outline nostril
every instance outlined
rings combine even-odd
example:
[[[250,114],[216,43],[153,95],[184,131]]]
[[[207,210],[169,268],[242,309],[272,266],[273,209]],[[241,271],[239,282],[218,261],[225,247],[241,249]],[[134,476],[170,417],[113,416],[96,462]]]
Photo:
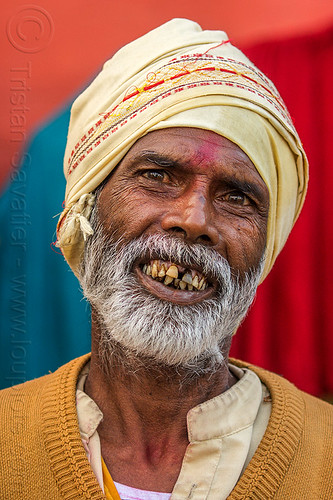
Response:
[[[169,235],[173,235],[177,237],[181,237],[185,239],[188,238],[187,231],[182,228],[178,226],[174,226],[168,229]],[[211,239],[208,235],[204,234],[197,236],[194,241],[197,243],[207,244],[211,244],[212,240]]]
[[[211,243],[211,238],[207,235],[204,234],[202,235],[197,238],[197,242],[199,243],[203,242],[201,243]]]
[[[169,233],[170,233],[174,234],[178,236],[180,235],[184,237],[186,237],[186,231],[180,227],[178,226],[174,226],[169,229]]]

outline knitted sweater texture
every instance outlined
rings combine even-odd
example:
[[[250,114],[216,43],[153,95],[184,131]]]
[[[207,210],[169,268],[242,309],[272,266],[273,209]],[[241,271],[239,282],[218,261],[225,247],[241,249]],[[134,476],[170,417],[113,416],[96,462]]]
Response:
[[[54,373],[12,388],[1,391],[0,417],[1,425],[1,461],[0,498],[5,500],[105,499],[87,459],[80,436],[76,413],[75,396],[77,377],[89,356],[83,356],[63,366]],[[249,368],[254,371],[269,389],[272,399],[272,412],[266,432],[249,465],[228,498],[232,500],[245,499],[312,500],[333,498],[333,469],[332,465],[333,451],[333,410],[332,406],[300,391],[283,378],[264,370],[239,362],[231,361],[239,366]]]

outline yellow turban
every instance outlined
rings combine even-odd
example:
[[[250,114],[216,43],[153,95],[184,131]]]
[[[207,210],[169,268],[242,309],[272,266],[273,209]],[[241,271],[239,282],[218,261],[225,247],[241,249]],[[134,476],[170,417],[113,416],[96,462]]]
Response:
[[[250,158],[268,187],[270,199],[265,266],[262,279],[267,275],[284,244],[303,205],[308,179],[308,164],[303,148],[285,105],[272,82],[251,63],[241,51],[231,45],[223,31],[203,31],[199,25],[186,19],[174,19],[122,48],[105,64],[102,71],[93,82],[75,101],[72,108],[64,165],[64,170],[67,181],[65,208],[58,222],[58,244],[72,269],[76,274],[80,265],[86,237],[92,233],[89,218],[94,202],[93,192],[115,167],[130,148],[140,137],[153,130],[170,127],[194,127],[211,130],[227,138],[239,146]]]

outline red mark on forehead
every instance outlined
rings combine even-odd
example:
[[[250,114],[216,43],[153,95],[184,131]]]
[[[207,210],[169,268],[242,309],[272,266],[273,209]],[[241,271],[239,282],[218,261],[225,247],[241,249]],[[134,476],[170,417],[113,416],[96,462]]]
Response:
[[[197,157],[199,161],[202,166],[208,166],[215,163],[216,160],[221,150],[221,145],[218,145],[213,142],[209,141],[205,141],[200,144],[200,145],[197,150]]]

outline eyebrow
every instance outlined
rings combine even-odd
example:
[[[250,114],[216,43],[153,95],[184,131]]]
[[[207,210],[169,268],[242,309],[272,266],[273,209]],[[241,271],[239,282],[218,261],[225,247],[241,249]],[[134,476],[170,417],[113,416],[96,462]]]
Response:
[[[144,160],[157,165],[161,167],[174,167],[181,166],[181,162],[177,159],[171,158],[168,156],[152,151],[146,150],[135,156],[134,160],[133,158],[133,163],[137,163]]]

